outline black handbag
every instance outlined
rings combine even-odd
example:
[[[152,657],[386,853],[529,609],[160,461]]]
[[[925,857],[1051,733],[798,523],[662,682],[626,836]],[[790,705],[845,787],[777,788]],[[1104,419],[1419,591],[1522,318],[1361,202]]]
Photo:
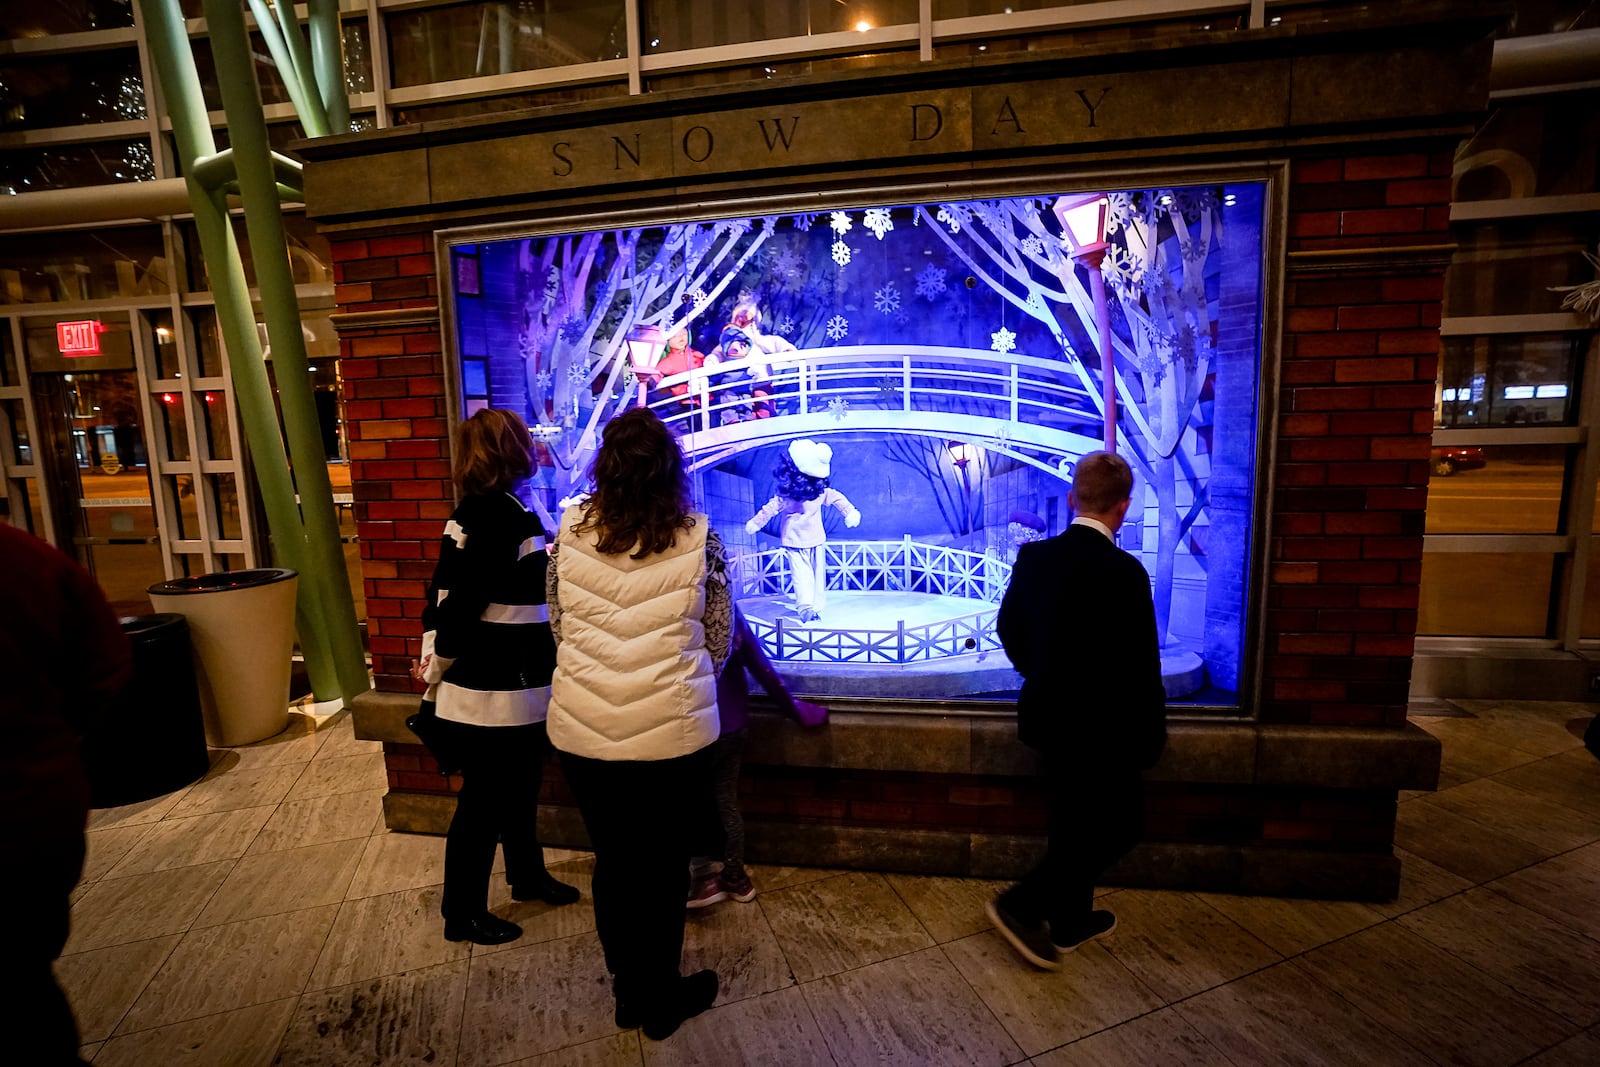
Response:
[[[424,699],[421,703],[418,711],[407,718],[404,725],[426,746],[436,763],[440,774],[446,776],[459,773],[462,765],[459,738],[454,728],[455,724],[437,717],[435,701]]]

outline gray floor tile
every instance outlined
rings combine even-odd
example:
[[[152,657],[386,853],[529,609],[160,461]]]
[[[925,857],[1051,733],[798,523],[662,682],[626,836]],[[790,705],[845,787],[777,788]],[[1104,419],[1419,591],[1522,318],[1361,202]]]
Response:
[[[61,957],[54,965],[55,974],[71,1005],[78,1023],[80,1040],[99,1041],[107,1039],[182,938],[178,933],[163,937],[108,947]]]
[[[1400,805],[1397,811],[1395,837],[1396,844],[1474,883],[1484,883],[1547,858],[1555,851],[1529,842],[1513,834],[1490,827],[1440,806],[1430,797]]]
[[[721,1067],[732,1064],[759,1064],[763,1067],[814,1067],[834,1061],[801,991],[793,987],[717,1007],[684,1023],[676,1035],[664,1042],[642,1040],[643,1058],[647,1067]]]
[[[510,1063],[505,1067],[643,1067],[640,1032],[635,1029]]]
[[[1556,1046],[1525,1062],[1521,1067],[1591,1067],[1600,1061],[1600,1029],[1593,1028]]]
[[[616,1034],[611,986],[597,938],[581,935],[472,958],[459,1056],[462,1064],[497,1064],[542,1054]]]
[[[440,891],[436,886],[348,900],[341,906],[305,990],[322,990],[468,958],[470,950],[469,944],[448,942],[443,938],[443,921],[439,914]]]
[[[346,792],[356,792],[387,788],[387,773],[384,767],[382,751],[344,757],[312,760],[303,771],[284,799],[295,801]]]
[[[448,1067],[455,1063],[469,969],[465,959],[451,963],[302,995],[278,1052],[278,1065],[316,1065],[320,1067],[405,1067]]]
[[[243,858],[237,864],[196,921],[196,928],[214,925],[342,901],[363,852],[364,841],[354,840],[331,843]]]
[[[932,939],[880,874],[852,873],[765,893],[757,898],[798,981],[804,982],[933,945]]]
[[[1380,913],[1361,903],[1199,893],[1197,897],[1219,911],[1260,940],[1284,956],[1292,956],[1384,921]]]
[[[273,1064],[278,1045],[297,1001],[292,997],[112,1038],[103,1046],[93,1060],[97,1067],[266,1067]]]
[[[705,968],[716,970],[720,981],[718,1003],[723,1004],[792,986],[795,980],[783,951],[762,909],[751,903],[742,904],[731,901],[691,913],[686,924],[682,970],[686,974]]]
[[[443,836],[387,832],[367,839],[361,861],[347,893],[350,899],[433,885],[442,885],[445,841]]]
[[[120,878],[106,878],[88,888],[73,904],[71,916],[72,929],[64,952],[74,953],[186,931],[233,868],[232,860]]]
[[[86,857],[80,883],[92,883],[107,875],[150,830],[154,824],[131,824],[98,830],[92,830],[86,833]]]
[[[166,818],[171,819],[278,804],[297,780],[306,764],[290,763],[250,769],[234,767],[223,770],[216,766],[206,778],[192,786]]]
[[[1191,894],[1180,892],[1125,890],[1110,895],[1101,903],[1118,917],[1118,927],[1099,943],[1167,1004],[1278,962],[1282,955]]]
[[[1573,927],[1591,937],[1600,940],[1600,843],[1577,849],[1510,875],[1493,883],[1489,886],[1519,904]]]
[[[1389,919],[1471,887],[1475,884],[1397,846],[1393,854],[1401,860],[1401,879],[1399,895],[1394,901],[1367,903],[1367,907]]]
[[[897,874],[886,874],[885,878],[937,943],[956,940],[989,928],[989,921],[985,913],[985,905],[1010,884],[1004,881]]]
[[[247,855],[269,852],[371,836],[376,822],[381,821],[383,789],[344,793],[280,804],[250,846]]]
[[[105,877],[112,878],[238,858],[242,856],[274,810],[272,806],[260,806],[211,814],[165,819],[153,827]]]
[[[1600,815],[1588,815],[1556,802],[1540,798],[1493,779],[1482,779],[1439,792],[1432,801],[1440,807],[1554,853],[1565,851],[1600,839]]]
[[[1494,776],[1493,780],[1595,817],[1600,817],[1600,759],[1582,748],[1507,770]]]
[[[1167,1008],[1083,1039],[1031,1059],[1033,1067],[1126,1067],[1131,1064],[1160,1065],[1164,1067],[1232,1067],[1231,1061],[1207,1041],[1185,1021],[1175,1008]]]

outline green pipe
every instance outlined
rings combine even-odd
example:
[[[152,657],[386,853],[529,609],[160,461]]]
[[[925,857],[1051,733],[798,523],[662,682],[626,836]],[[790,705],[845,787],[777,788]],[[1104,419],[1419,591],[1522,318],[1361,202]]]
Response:
[[[260,32],[308,137],[325,136],[327,132],[320,99],[308,94],[295,64],[293,56],[272,11],[264,0],[248,0]],[[213,52],[215,52],[215,35],[213,31]]]
[[[196,226],[209,275],[248,449],[279,562],[303,574],[307,560],[306,541],[260,347],[240,254],[222,193],[208,190],[193,172],[196,162],[217,154],[186,29],[176,0],[139,0],[147,37],[172,122]],[[297,599],[297,631],[314,691],[337,693],[337,677],[321,613],[314,608],[314,595],[301,583]]]
[[[276,17],[281,35],[291,56],[303,98],[314,111],[321,126],[321,133],[313,133],[307,128],[308,137],[326,136],[329,132],[326,109],[316,83],[311,51],[295,13],[292,0],[268,0],[272,14]],[[301,119],[305,120],[305,112],[301,109]]]
[[[326,113],[330,133],[337,134],[350,132],[350,118],[345,66],[342,46],[343,42],[338,0],[309,0],[307,18],[311,41],[313,75]]]
[[[242,12],[236,0],[204,0],[224,109],[227,113],[237,178],[243,195],[246,225],[254,255],[260,300],[272,348],[276,384],[307,540],[307,568],[302,583],[312,585],[327,628],[329,645],[341,692],[347,701],[368,688],[370,683],[348,579],[304,344],[301,320],[277,192],[276,175]]]

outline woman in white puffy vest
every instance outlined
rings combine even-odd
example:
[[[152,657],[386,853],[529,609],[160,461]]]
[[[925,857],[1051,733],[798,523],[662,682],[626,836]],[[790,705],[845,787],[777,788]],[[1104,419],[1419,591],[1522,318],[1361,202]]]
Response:
[[[593,496],[567,510],[550,554],[546,596],[558,651],[548,715],[549,733],[588,829],[596,858],[593,892],[597,929],[614,982],[619,1027],[642,1026],[646,1036],[661,1040],[714,1002],[719,984],[713,970],[680,977],[687,864],[696,843],[691,837],[712,808],[711,745],[719,735],[715,678],[729,652],[732,602],[722,545],[705,515],[693,512],[683,455],[672,432],[647,408],[619,414],[607,425],[592,469]]]

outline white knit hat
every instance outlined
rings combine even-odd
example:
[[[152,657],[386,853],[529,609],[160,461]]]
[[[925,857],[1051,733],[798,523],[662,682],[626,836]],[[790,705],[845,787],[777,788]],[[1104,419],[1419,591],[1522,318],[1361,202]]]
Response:
[[[832,451],[830,446],[807,439],[793,441],[789,447],[788,452],[791,462],[802,473],[810,477],[829,478]]]

